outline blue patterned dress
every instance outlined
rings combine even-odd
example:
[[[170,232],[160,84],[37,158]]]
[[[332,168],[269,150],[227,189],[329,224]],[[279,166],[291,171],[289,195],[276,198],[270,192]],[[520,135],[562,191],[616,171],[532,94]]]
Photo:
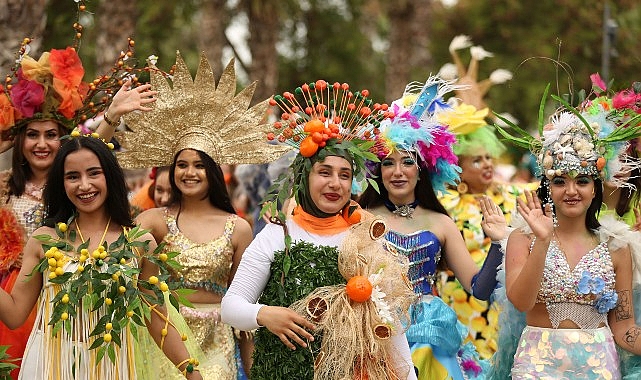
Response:
[[[407,329],[406,335],[412,351],[412,358],[420,379],[446,380],[483,379],[490,363],[480,360],[472,343],[462,344],[468,329],[458,321],[456,313],[441,300],[436,294],[434,286],[437,274],[437,269],[441,256],[441,243],[431,231],[420,230],[407,235],[390,230],[386,236],[386,246],[389,251],[407,256],[410,262],[409,277],[416,293],[422,295],[421,302],[411,308],[412,325]]]

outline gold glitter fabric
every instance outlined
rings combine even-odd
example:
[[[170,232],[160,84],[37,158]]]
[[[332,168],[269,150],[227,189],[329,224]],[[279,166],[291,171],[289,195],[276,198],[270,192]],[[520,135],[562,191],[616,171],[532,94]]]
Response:
[[[159,71],[151,71],[151,80],[152,88],[158,91],[157,101],[151,105],[153,111],[141,113],[131,113],[125,116],[126,125],[133,131],[124,133],[123,147],[127,150],[118,154],[119,163],[125,168],[142,168],[171,165],[177,153],[184,149],[192,149],[201,151],[207,154],[219,164],[257,164],[273,161],[292,148],[286,146],[267,143],[266,135],[269,125],[265,124],[268,100],[263,101],[248,109],[256,86],[256,81],[236,95],[236,78],[233,60],[225,67],[217,87],[212,70],[203,52],[195,79],[191,75],[181,56],[177,52],[176,67],[172,80],[173,88]]]
[[[614,340],[608,327],[603,327],[596,329],[552,329],[527,326],[522,333],[514,360],[512,371],[512,379],[517,380],[528,379],[558,379],[562,380],[591,379],[617,380],[621,378],[618,357]]]
[[[194,308],[181,306],[180,311],[200,347],[208,361],[213,361],[215,357],[219,361],[225,362],[227,368],[231,369],[234,374],[237,370],[235,355],[236,344],[232,327],[224,323],[220,322],[220,304],[202,304],[194,303]]]
[[[182,267],[176,277],[180,279],[184,287],[191,288],[201,288],[221,295],[225,294],[228,285],[234,250],[231,241],[237,215],[230,215],[225,224],[223,235],[205,243],[195,243],[185,236],[178,228],[175,217],[165,210],[165,219],[169,232],[164,239],[167,244],[165,248],[167,252],[173,251],[182,253],[175,258]]]

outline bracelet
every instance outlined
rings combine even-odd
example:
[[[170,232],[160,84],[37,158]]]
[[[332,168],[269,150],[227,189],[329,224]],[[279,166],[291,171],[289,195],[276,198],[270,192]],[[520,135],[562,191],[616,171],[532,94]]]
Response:
[[[120,124],[121,123],[121,119],[119,117],[119,119],[115,121],[110,119],[107,115],[107,111],[105,111],[103,115],[103,118],[106,123],[111,127],[113,128],[117,128]]]
[[[182,365],[187,363],[187,364],[183,370],[181,371],[183,375],[187,376],[187,373],[191,373],[199,370],[195,367],[199,365],[199,364],[198,360],[190,357],[182,361],[178,364],[176,366],[179,370]]]

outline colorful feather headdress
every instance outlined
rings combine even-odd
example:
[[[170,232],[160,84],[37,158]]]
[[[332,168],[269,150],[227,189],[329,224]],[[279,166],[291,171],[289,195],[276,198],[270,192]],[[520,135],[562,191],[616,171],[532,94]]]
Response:
[[[444,192],[447,185],[455,185],[461,170],[457,164],[458,160],[452,149],[453,144],[457,141],[455,135],[444,125],[438,121],[435,114],[451,107],[443,101],[443,96],[455,88],[452,84],[437,77],[430,77],[425,84],[414,82],[407,85],[402,98],[392,103],[393,118],[381,122],[381,133],[375,137],[376,142],[372,149],[379,159],[383,159],[395,151],[406,151],[415,153],[419,159],[419,166],[428,171],[433,187],[437,192]]]
[[[617,182],[616,174],[629,171],[641,166],[640,161],[626,155],[630,140],[641,136],[641,114],[637,114],[629,103],[615,107],[613,101],[616,95],[612,98],[602,95],[590,100],[583,101],[579,107],[574,107],[562,98],[552,94],[553,99],[563,106],[551,116],[548,123],[545,124],[543,115],[549,89],[549,84],[544,93],[539,110],[539,120],[538,124],[539,138],[534,137],[508,120],[499,116],[499,118],[511,127],[513,134],[498,126],[496,127],[504,137],[516,145],[530,149],[536,157],[543,174],[548,179],[564,174],[574,177],[578,175],[588,175],[610,181],[622,186],[627,184]]]
[[[277,214],[276,206],[277,202],[282,202],[294,196],[298,203],[300,191],[307,187],[308,175],[314,163],[320,161],[331,155],[346,157],[352,163],[354,183],[360,183],[366,179],[373,187],[378,185],[370,178],[366,178],[367,169],[365,165],[367,160],[379,161],[377,157],[369,151],[374,144],[373,138],[380,133],[381,121],[394,116],[387,104],[375,103],[369,96],[369,91],[365,89],[353,93],[347,83],[335,83],[331,84],[324,80],[319,80],[298,86],[294,92],[285,92],[272,98],[271,104],[280,108],[282,112],[281,119],[273,124],[273,131],[267,134],[267,140],[274,140],[298,149],[298,153],[290,167],[290,171],[280,176],[265,198],[266,205],[272,205],[272,216]]]

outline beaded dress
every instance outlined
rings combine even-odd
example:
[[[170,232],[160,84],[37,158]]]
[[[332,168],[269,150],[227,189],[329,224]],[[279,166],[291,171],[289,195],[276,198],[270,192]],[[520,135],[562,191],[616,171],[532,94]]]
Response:
[[[12,211],[19,225],[21,226],[24,233],[24,241],[26,242],[28,238],[41,224],[43,220],[44,208],[41,201],[37,196],[41,196],[41,189],[32,192],[32,196],[24,194],[18,197],[9,195],[8,186],[8,181],[11,175],[10,171],[5,171],[0,174],[0,207],[6,208]],[[36,314],[35,307],[22,326],[14,330],[9,329],[4,323],[0,322],[0,345],[9,345],[7,352],[12,358],[22,358],[27,341],[32,330]],[[0,286],[9,293],[12,290],[21,268],[21,261],[22,253],[18,259],[7,267],[0,268]],[[11,372],[15,379],[18,373],[18,369]],[[0,255],[4,255],[4,252],[0,252]]]
[[[541,285],[537,297],[537,303],[544,303],[550,316],[551,329],[527,326],[522,334],[515,357],[512,372],[513,379],[545,378],[600,379],[620,379],[619,361],[613,337],[607,325],[607,311],[616,306],[615,275],[607,243],[602,241],[594,248],[583,256],[575,268],[571,268],[557,242],[553,240],[549,245]],[[559,329],[559,324],[564,320],[572,320],[580,329]]]
[[[184,288],[200,288],[224,296],[227,290],[234,251],[231,240],[237,216],[230,214],[225,224],[223,235],[205,243],[196,243],[187,238],[178,228],[175,217],[165,210],[165,220],[169,231],[164,240],[167,244],[165,248],[167,252],[175,251],[180,253],[175,259],[182,267],[176,276]],[[181,306],[180,312],[198,342],[208,361],[224,362],[228,368],[242,376],[237,363],[237,356],[236,343],[233,329],[229,326],[220,322],[220,304],[202,304],[194,303],[194,308]]]
[[[420,230],[407,235],[391,230],[386,233],[386,247],[388,251],[407,256],[410,262],[408,276],[415,292],[422,295],[421,302],[411,308],[412,326],[405,332],[412,351],[412,360],[418,371],[418,379],[484,379],[484,372],[489,367],[488,363],[479,359],[478,354],[471,343],[463,344],[464,339],[467,335],[467,328],[457,320],[456,313],[439,298],[434,296],[436,292],[434,287],[438,264],[441,258],[441,243],[431,231]]]

